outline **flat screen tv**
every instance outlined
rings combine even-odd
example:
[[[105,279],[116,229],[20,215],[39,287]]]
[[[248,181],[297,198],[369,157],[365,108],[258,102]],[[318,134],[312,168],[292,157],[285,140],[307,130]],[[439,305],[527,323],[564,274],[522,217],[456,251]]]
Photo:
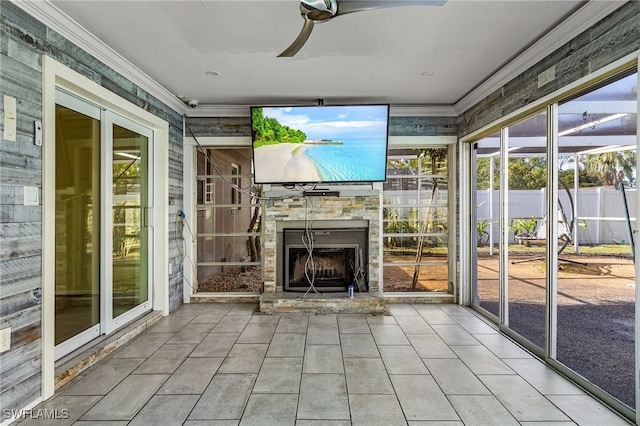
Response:
[[[258,184],[285,184],[348,183],[378,182],[386,180],[386,168],[388,137],[389,105],[360,105],[332,106],[251,107],[252,145],[254,165],[254,181]]]

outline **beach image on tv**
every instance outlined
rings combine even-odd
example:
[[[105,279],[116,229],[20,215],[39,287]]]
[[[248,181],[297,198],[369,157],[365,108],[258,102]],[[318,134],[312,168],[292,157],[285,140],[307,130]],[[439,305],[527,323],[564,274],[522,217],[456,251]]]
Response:
[[[364,182],[385,180],[388,121],[388,105],[375,105],[367,106],[350,106],[252,107],[251,112],[255,183]]]

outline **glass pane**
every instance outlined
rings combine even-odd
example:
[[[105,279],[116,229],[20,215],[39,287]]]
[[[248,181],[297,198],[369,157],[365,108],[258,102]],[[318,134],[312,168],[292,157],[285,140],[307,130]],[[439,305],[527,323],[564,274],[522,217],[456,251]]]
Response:
[[[494,134],[477,142],[475,152],[472,181],[473,200],[475,204],[476,245],[471,247],[476,255],[472,256],[474,276],[473,287],[473,302],[495,315],[499,317],[499,288],[500,284],[499,275],[500,264],[499,259],[499,200],[500,178],[500,134]]]
[[[449,225],[448,204],[448,191],[447,148],[430,148],[428,149],[390,149],[388,154],[387,171],[387,178],[383,188],[383,224],[384,228],[383,239],[384,291],[390,292],[425,291],[449,291],[448,264],[448,229]]]
[[[100,288],[99,283],[100,231],[99,215],[100,185],[100,121],[61,106],[56,105],[56,212],[55,216],[56,232],[55,244],[56,248],[55,305],[55,341],[56,345],[99,323],[99,306]]]
[[[547,180],[546,135],[547,129],[546,112],[542,112],[509,126],[507,143],[508,149],[508,216],[507,221],[509,236],[508,295],[509,327],[539,347],[545,348],[546,270],[545,266],[546,240],[544,222],[546,218],[546,184]]]
[[[148,137],[114,124],[113,129],[113,172],[112,176],[113,198],[113,318],[148,300],[148,230],[145,217],[148,205]]]
[[[635,348],[635,273],[632,254],[632,229],[636,227],[636,182],[637,72],[575,98],[559,106],[559,161],[562,166],[560,176],[563,183],[560,196],[566,211],[568,227],[567,231],[572,237],[567,244],[559,242],[560,269],[558,273],[557,342],[557,360],[631,407],[635,406],[634,360]]]
[[[262,292],[262,287],[260,230],[261,224],[261,213],[260,204],[249,195],[253,191],[260,191],[260,188],[252,188],[251,163],[251,148],[221,148],[198,151],[198,179],[197,238],[197,292]]]

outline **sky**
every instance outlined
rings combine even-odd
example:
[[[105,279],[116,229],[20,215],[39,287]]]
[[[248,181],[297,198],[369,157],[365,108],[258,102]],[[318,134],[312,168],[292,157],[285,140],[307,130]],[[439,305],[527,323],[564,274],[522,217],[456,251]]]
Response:
[[[263,107],[264,116],[275,118],[283,125],[305,132],[308,139],[330,139],[335,140],[361,138],[366,139],[387,137],[388,105],[359,105],[357,106],[307,106],[285,107]]]

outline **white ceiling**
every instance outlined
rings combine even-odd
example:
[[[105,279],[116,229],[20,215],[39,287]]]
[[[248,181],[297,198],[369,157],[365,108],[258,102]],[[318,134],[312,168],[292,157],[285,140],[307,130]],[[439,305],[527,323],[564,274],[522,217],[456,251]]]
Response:
[[[413,6],[382,9],[339,16],[328,22],[316,25],[307,43],[293,59],[276,57],[297,37],[303,23],[296,0],[262,1],[230,0],[100,1],[66,1],[50,0],[52,4],[172,94],[198,99],[201,108],[214,105],[239,106],[266,104],[311,104],[322,98],[326,104],[357,103],[388,103],[398,106],[454,106],[483,85],[498,71],[521,54],[580,8],[595,1],[449,0],[444,6]],[[216,71],[218,76],[205,75],[206,71]]]

